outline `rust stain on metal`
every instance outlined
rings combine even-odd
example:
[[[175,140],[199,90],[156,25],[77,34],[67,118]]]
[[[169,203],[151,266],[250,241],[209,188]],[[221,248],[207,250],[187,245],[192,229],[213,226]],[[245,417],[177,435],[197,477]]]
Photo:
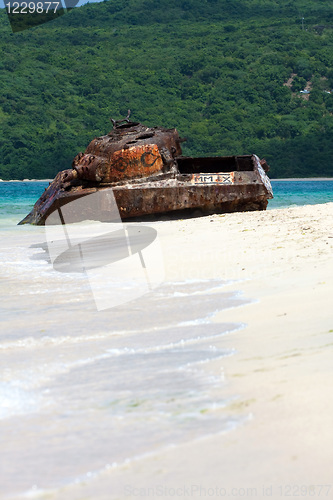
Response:
[[[186,209],[191,210],[199,208],[205,212],[226,212],[265,209],[269,198],[273,197],[271,185],[266,173],[269,168],[265,160],[261,160],[255,155],[198,158],[182,156],[181,143],[185,140],[180,138],[176,129],[166,129],[162,127],[147,127],[139,123],[129,121],[129,113],[125,120],[112,120],[113,128],[109,134],[93,139],[84,152],[79,153],[73,160],[72,168],[58,173],[53,181],[36,203],[33,209],[20,223],[44,224],[46,219],[53,211],[70,202],[99,190],[112,188],[122,218],[172,212]],[[91,215],[87,206],[86,213],[78,214],[83,220]],[[105,208],[101,206],[100,211],[104,214]]]
[[[134,146],[127,149],[123,149],[114,153],[111,161],[110,170],[114,171],[115,180],[119,181],[135,177],[147,177],[163,169],[163,161],[156,144],[152,145],[148,144],[146,145]]]

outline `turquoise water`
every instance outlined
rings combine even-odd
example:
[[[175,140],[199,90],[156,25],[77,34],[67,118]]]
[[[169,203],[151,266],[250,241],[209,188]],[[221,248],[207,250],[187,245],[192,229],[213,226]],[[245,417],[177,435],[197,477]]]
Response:
[[[0,182],[0,215],[1,225],[8,225],[17,224],[30,210],[49,184],[47,181],[37,181],[35,182]]]
[[[274,199],[269,201],[268,209],[278,208],[282,208],[294,205],[323,204],[321,203],[333,202],[333,180],[319,180],[313,181],[304,179],[295,181],[289,180],[287,181],[271,180],[274,195]]]
[[[282,208],[294,205],[320,204],[322,203],[333,202],[333,180],[320,180],[314,181],[313,180],[286,181],[272,180],[274,199],[269,201],[268,209]],[[0,219],[6,219],[9,224],[18,222],[30,211],[34,204],[48,185],[48,181],[39,181],[35,182],[0,182]]]

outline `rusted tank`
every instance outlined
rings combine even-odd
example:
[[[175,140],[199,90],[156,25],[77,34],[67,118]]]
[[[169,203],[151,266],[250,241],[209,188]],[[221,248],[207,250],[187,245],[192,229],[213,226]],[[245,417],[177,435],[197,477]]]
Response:
[[[112,120],[113,128],[109,134],[93,139],[84,153],[80,153],[74,158],[71,169],[60,171],[29,213],[19,224],[28,223],[42,225],[51,213],[66,204],[94,192],[112,188],[122,219],[153,214],[170,213],[177,211],[201,209],[204,213],[215,213],[266,209],[268,199],[273,197],[271,185],[266,173],[268,169],[266,162],[255,155],[249,155],[218,157],[188,157],[182,156],[181,144],[185,139],[180,138],[176,129],[167,129],[160,127],[151,128],[129,120],[129,113],[125,120]],[[89,218],[88,208],[86,213],[81,213],[82,218]],[[99,212],[103,213],[102,205]]]

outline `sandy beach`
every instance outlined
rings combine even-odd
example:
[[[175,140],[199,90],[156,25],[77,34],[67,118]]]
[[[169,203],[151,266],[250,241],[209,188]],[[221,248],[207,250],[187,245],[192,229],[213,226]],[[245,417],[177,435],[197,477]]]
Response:
[[[192,278],[217,278],[237,280],[228,287],[241,289],[245,297],[257,300],[248,305],[222,312],[224,322],[244,322],[248,326],[229,337],[230,343],[238,352],[222,361],[210,363],[210,367],[226,382],[232,398],[224,410],[227,415],[247,416],[245,423],[233,431],[209,437],[173,448],[171,443],[169,448],[156,454],[108,471],[89,483],[64,488],[59,496],[50,494],[47,498],[85,499],[164,498],[296,498],[333,498],[333,432],[332,427],[333,405],[332,399],[333,367],[332,361],[333,335],[332,301],[333,293],[333,203],[320,205],[297,207],[261,212],[214,215],[202,218],[163,222],[159,229],[169,279]]]
[[[1,249],[3,255],[2,270],[6,286],[2,293],[3,316],[2,358],[0,391],[5,401],[0,430],[5,437],[0,453],[3,478],[0,499],[99,500],[142,498],[333,498],[332,362],[333,332],[332,302],[333,292],[333,202],[256,212],[224,214],[179,220],[162,220],[141,224],[157,229],[165,270],[164,288],[122,306],[98,312],[81,275],[57,273],[45,260],[44,228],[23,226],[5,231]]]
[[[236,387],[240,398],[232,405],[232,411],[251,414],[253,418],[239,431],[218,439],[213,438],[199,445],[184,447],[184,457],[173,457],[171,451],[168,457],[177,472],[178,480],[170,473],[159,475],[159,483],[181,484],[181,480],[188,485],[202,483],[203,488],[225,488],[231,497],[251,496],[250,490],[244,495],[248,488],[252,488],[252,496],[279,498],[285,496],[320,496],[333,497],[332,473],[333,443],[332,417],[333,409],[331,394],[333,379],[332,355],[333,323],[332,307],[333,289],[333,203],[321,206],[292,208],[263,213],[234,214],[210,219],[217,226],[213,232],[205,237],[205,244],[211,248],[218,245],[231,279],[236,268],[247,281],[240,286],[247,297],[257,297],[258,303],[222,314],[225,321],[242,321],[249,325],[234,338],[238,354],[224,362],[225,374],[233,391]],[[157,472],[167,464],[167,454],[155,462],[155,483],[158,476]],[[331,485],[331,489],[317,487],[312,491],[310,485]],[[200,231],[200,221],[196,227],[196,233]],[[201,491],[194,489],[198,496]]]

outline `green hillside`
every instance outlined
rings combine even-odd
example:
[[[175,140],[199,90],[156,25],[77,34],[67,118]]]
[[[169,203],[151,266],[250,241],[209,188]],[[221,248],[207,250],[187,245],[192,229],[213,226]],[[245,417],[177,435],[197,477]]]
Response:
[[[121,118],[131,109],[132,118],[151,126],[160,125],[177,128],[180,134],[188,139],[183,148],[185,154],[212,155],[256,153],[271,164],[271,177],[333,176],[333,90],[333,42],[333,2],[324,0],[169,0],[109,0],[102,3],[85,5],[49,23],[13,34],[4,10],[0,11],[1,77],[0,104],[0,179],[51,178],[60,170],[70,167],[73,157],[85,148],[93,137],[106,133],[111,129],[110,117]],[[305,87],[311,90],[309,94],[300,94]]]

